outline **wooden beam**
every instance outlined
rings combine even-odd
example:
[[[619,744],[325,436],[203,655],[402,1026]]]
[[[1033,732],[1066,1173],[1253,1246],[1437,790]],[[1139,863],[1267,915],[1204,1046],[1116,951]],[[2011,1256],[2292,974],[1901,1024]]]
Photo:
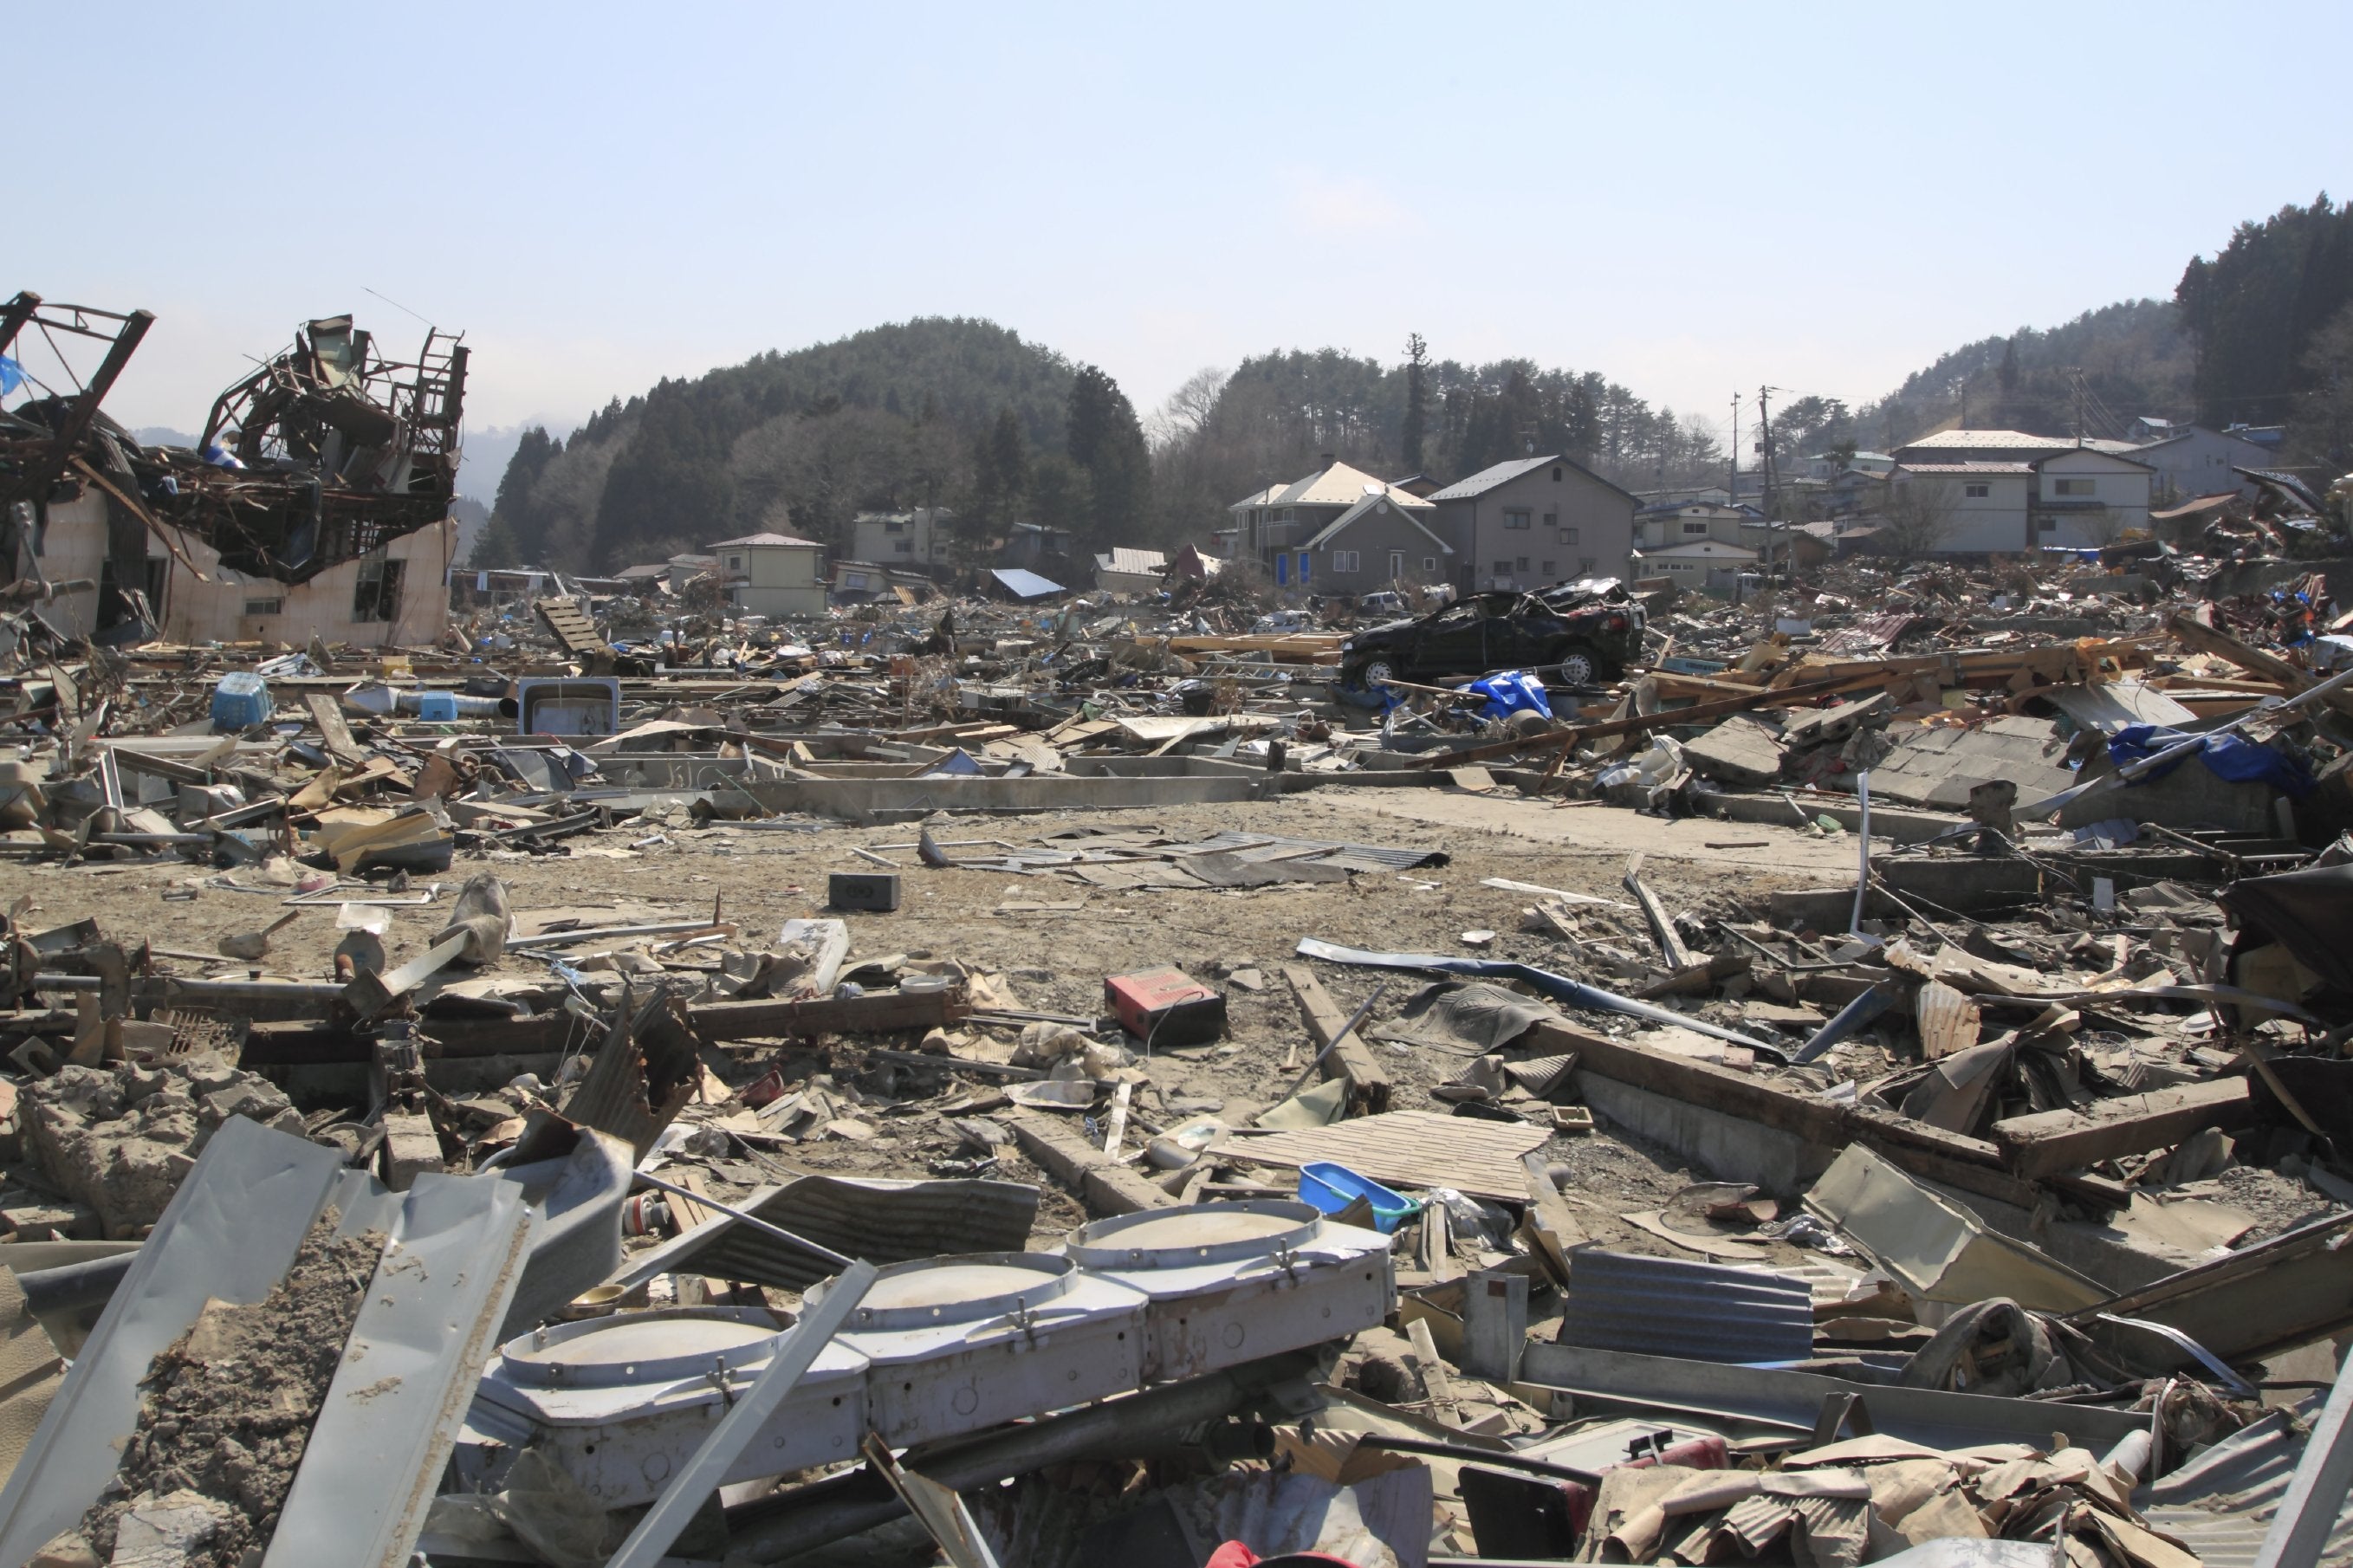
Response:
[[[1282,972],[1298,1001],[1308,1029],[1319,1050],[1329,1052],[1322,1058],[1323,1078],[1345,1077],[1350,1084],[1349,1108],[1355,1114],[1377,1114],[1388,1110],[1394,1083],[1361,1037],[1351,1029],[1343,1035],[1350,1016],[1331,998],[1313,972],[1302,964],[1282,964]]]
[[[356,742],[334,697],[320,693],[304,694],[303,701],[321,734],[326,749],[336,760],[357,765],[365,760],[367,752]]]
[[[1531,1242],[1531,1250],[1559,1288],[1566,1289],[1568,1283],[1571,1249],[1589,1239],[1553,1183],[1541,1154],[1531,1152],[1521,1159],[1527,1183],[1529,1202],[1521,1233]]]
[[[806,1036],[822,1032],[893,1032],[942,1026],[967,1016],[972,1010],[968,989],[959,985],[937,991],[909,993],[887,992],[854,997],[833,997],[792,1001],[769,1000],[702,1004],[690,1007],[690,1020],[698,1037],[707,1043]]]
[[[2242,1126],[2253,1114],[2248,1079],[2228,1078],[2099,1101],[2081,1110],[2060,1110],[1995,1121],[1991,1132],[2007,1168],[2029,1180],[2047,1178],[2123,1155],[2167,1148],[2205,1129]]]
[[[1075,1119],[1067,1123],[1050,1121],[1044,1113],[1009,1117],[1010,1131],[1027,1156],[1073,1191],[1092,1215],[1104,1217],[1173,1205],[1174,1200],[1141,1174],[1105,1156],[1081,1134]]]
[[[2220,658],[2253,674],[2276,682],[2291,695],[2304,692],[2318,683],[2315,677],[2295,666],[2177,611],[2167,617],[2167,629],[2187,647]],[[2353,691],[2331,692],[2324,700],[2335,710],[2353,717]]]

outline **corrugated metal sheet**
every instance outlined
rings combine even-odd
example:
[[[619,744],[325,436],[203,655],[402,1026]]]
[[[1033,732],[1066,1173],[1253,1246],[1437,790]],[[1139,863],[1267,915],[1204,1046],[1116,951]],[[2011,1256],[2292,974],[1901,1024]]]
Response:
[[[1047,596],[1066,591],[1063,586],[1033,572],[1023,569],[992,569],[991,575],[999,584],[1017,597],[1026,599]]]
[[[1302,859],[1369,872],[1390,871],[1448,864],[1449,857],[1442,851],[1405,847],[1372,846],[1278,837],[1241,831],[1229,831],[1196,844],[1163,847],[1160,853],[1178,857],[1212,853],[1230,853],[1244,860]]]
[[[2170,729],[2195,723],[2198,715],[2168,695],[2139,681],[2125,680],[2092,685],[2061,686],[2043,689],[2036,693],[2060,709],[2080,728],[2110,732],[2130,724],[2146,722]]]
[[[2181,1541],[2207,1568],[2253,1568],[2265,1534],[2305,1450],[2305,1438],[2294,1431],[2285,1412],[2274,1412],[2135,1495],[2134,1500],[2154,1529]],[[2353,1497],[2344,1500],[2320,1561],[2330,1565],[2353,1563]]]
[[[963,1253],[1026,1250],[1036,1215],[1039,1192],[1029,1184],[988,1180],[870,1181],[811,1175],[760,1192],[739,1206],[759,1218],[838,1252],[881,1265]],[[687,1272],[795,1290],[836,1273],[836,1265],[723,1215],[717,1220],[633,1258],[625,1278],[631,1282],[662,1272]]]
[[[1813,1352],[1812,1296],[1807,1281],[1767,1269],[1711,1264],[1587,1248],[1574,1253],[1559,1342],[1582,1348],[1740,1364],[1803,1360]]]

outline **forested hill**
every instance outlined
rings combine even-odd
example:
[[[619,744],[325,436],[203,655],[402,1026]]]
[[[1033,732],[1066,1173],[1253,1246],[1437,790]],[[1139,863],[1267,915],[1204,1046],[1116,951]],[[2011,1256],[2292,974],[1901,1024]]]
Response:
[[[1005,414],[1030,444],[1060,452],[1076,368],[1062,357],[987,321],[925,317],[789,353],[771,352],[692,380],[667,378],[643,395],[609,404],[564,442],[527,431],[499,487],[493,525],[477,563],[530,563],[605,571],[694,550],[719,539],[773,528],[832,542],[858,510],[950,504],[967,479],[974,451]]]
[[[2124,430],[2110,426],[2145,414],[2186,420],[2194,415],[2195,353],[2179,309],[2171,300],[2140,300],[2112,304],[2046,331],[2026,328],[2009,335],[1986,338],[1947,353],[1857,416],[1852,434],[1865,447],[1888,448],[1940,427],[2010,428],[2047,435],[2073,435],[2078,403],[2075,373],[2081,372],[2087,436],[2120,438]]]
[[[1386,360],[1333,350],[1271,352],[1187,381],[1145,424],[1111,378],[984,321],[927,317],[660,385],[605,408],[565,443],[528,430],[507,469],[478,562],[613,570],[759,530],[790,531],[841,552],[858,510],[944,504],[957,512],[957,545],[974,558],[1011,521],[1033,521],[1074,533],[1082,551],[1200,539],[1239,498],[1310,471],[1326,452],[1386,478],[1419,472],[1445,483],[1522,453],[1566,451],[1630,490],[1720,480],[1729,468],[1722,412],[1659,408],[1600,374],[1510,359],[1477,365],[1440,358],[1416,335]],[[2353,212],[2323,197],[2238,228],[2212,258],[2191,258],[2172,300],[2121,301],[2056,326],[1982,339],[1945,354],[1879,401],[1856,406],[1826,395],[1794,396],[1773,405],[1772,448],[1782,466],[1842,445],[1889,448],[1953,425],[2115,437],[2137,416],[2287,426],[2282,462],[2324,479],[2353,466]],[[1753,405],[1742,421],[1742,467],[1755,465]]]

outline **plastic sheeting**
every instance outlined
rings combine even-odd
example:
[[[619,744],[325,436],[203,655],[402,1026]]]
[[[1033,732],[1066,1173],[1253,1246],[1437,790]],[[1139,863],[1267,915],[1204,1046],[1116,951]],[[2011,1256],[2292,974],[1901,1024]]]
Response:
[[[2220,732],[2205,737],[2203,747],[2194,753],[2213,774],[2229,782],[2265,782],[2293,798],[2300,798],[2314,792],[2317,784],[2300,761],[2232,733]],[[2111,761],[2120,769],[2143,761],[2170,746],[2185,743],[2197,737],[2144,723],[2128,725],[2116,731],[2107,743]],[[2135,784],[2166,776],[2180,764],[2178,761],[2152,769]]]

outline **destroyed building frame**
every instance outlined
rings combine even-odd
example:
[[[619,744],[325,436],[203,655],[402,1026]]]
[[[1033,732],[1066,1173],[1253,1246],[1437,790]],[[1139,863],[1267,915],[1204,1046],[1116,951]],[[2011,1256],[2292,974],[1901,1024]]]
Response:
[[[317,319],[215,400],[195,448],[142,446],[100,408],[154,321],[152,313],[52,303],[24,290],[0,307],[0,356],[37,341],[63,371],[55,388],[18,366],[15,374],[38,391],[0,419],[0,555],[46,628],[63,640],[300,643],[314,636],[361,646],[415,646],[437,640],[448,623],[444,582],[458,542],[449,511],[459,458],[469,352],[460,335],[430,326],[415,359],[388,359],[349,315]],[[67,349],[104,344],[95,370],[77,373]]]

